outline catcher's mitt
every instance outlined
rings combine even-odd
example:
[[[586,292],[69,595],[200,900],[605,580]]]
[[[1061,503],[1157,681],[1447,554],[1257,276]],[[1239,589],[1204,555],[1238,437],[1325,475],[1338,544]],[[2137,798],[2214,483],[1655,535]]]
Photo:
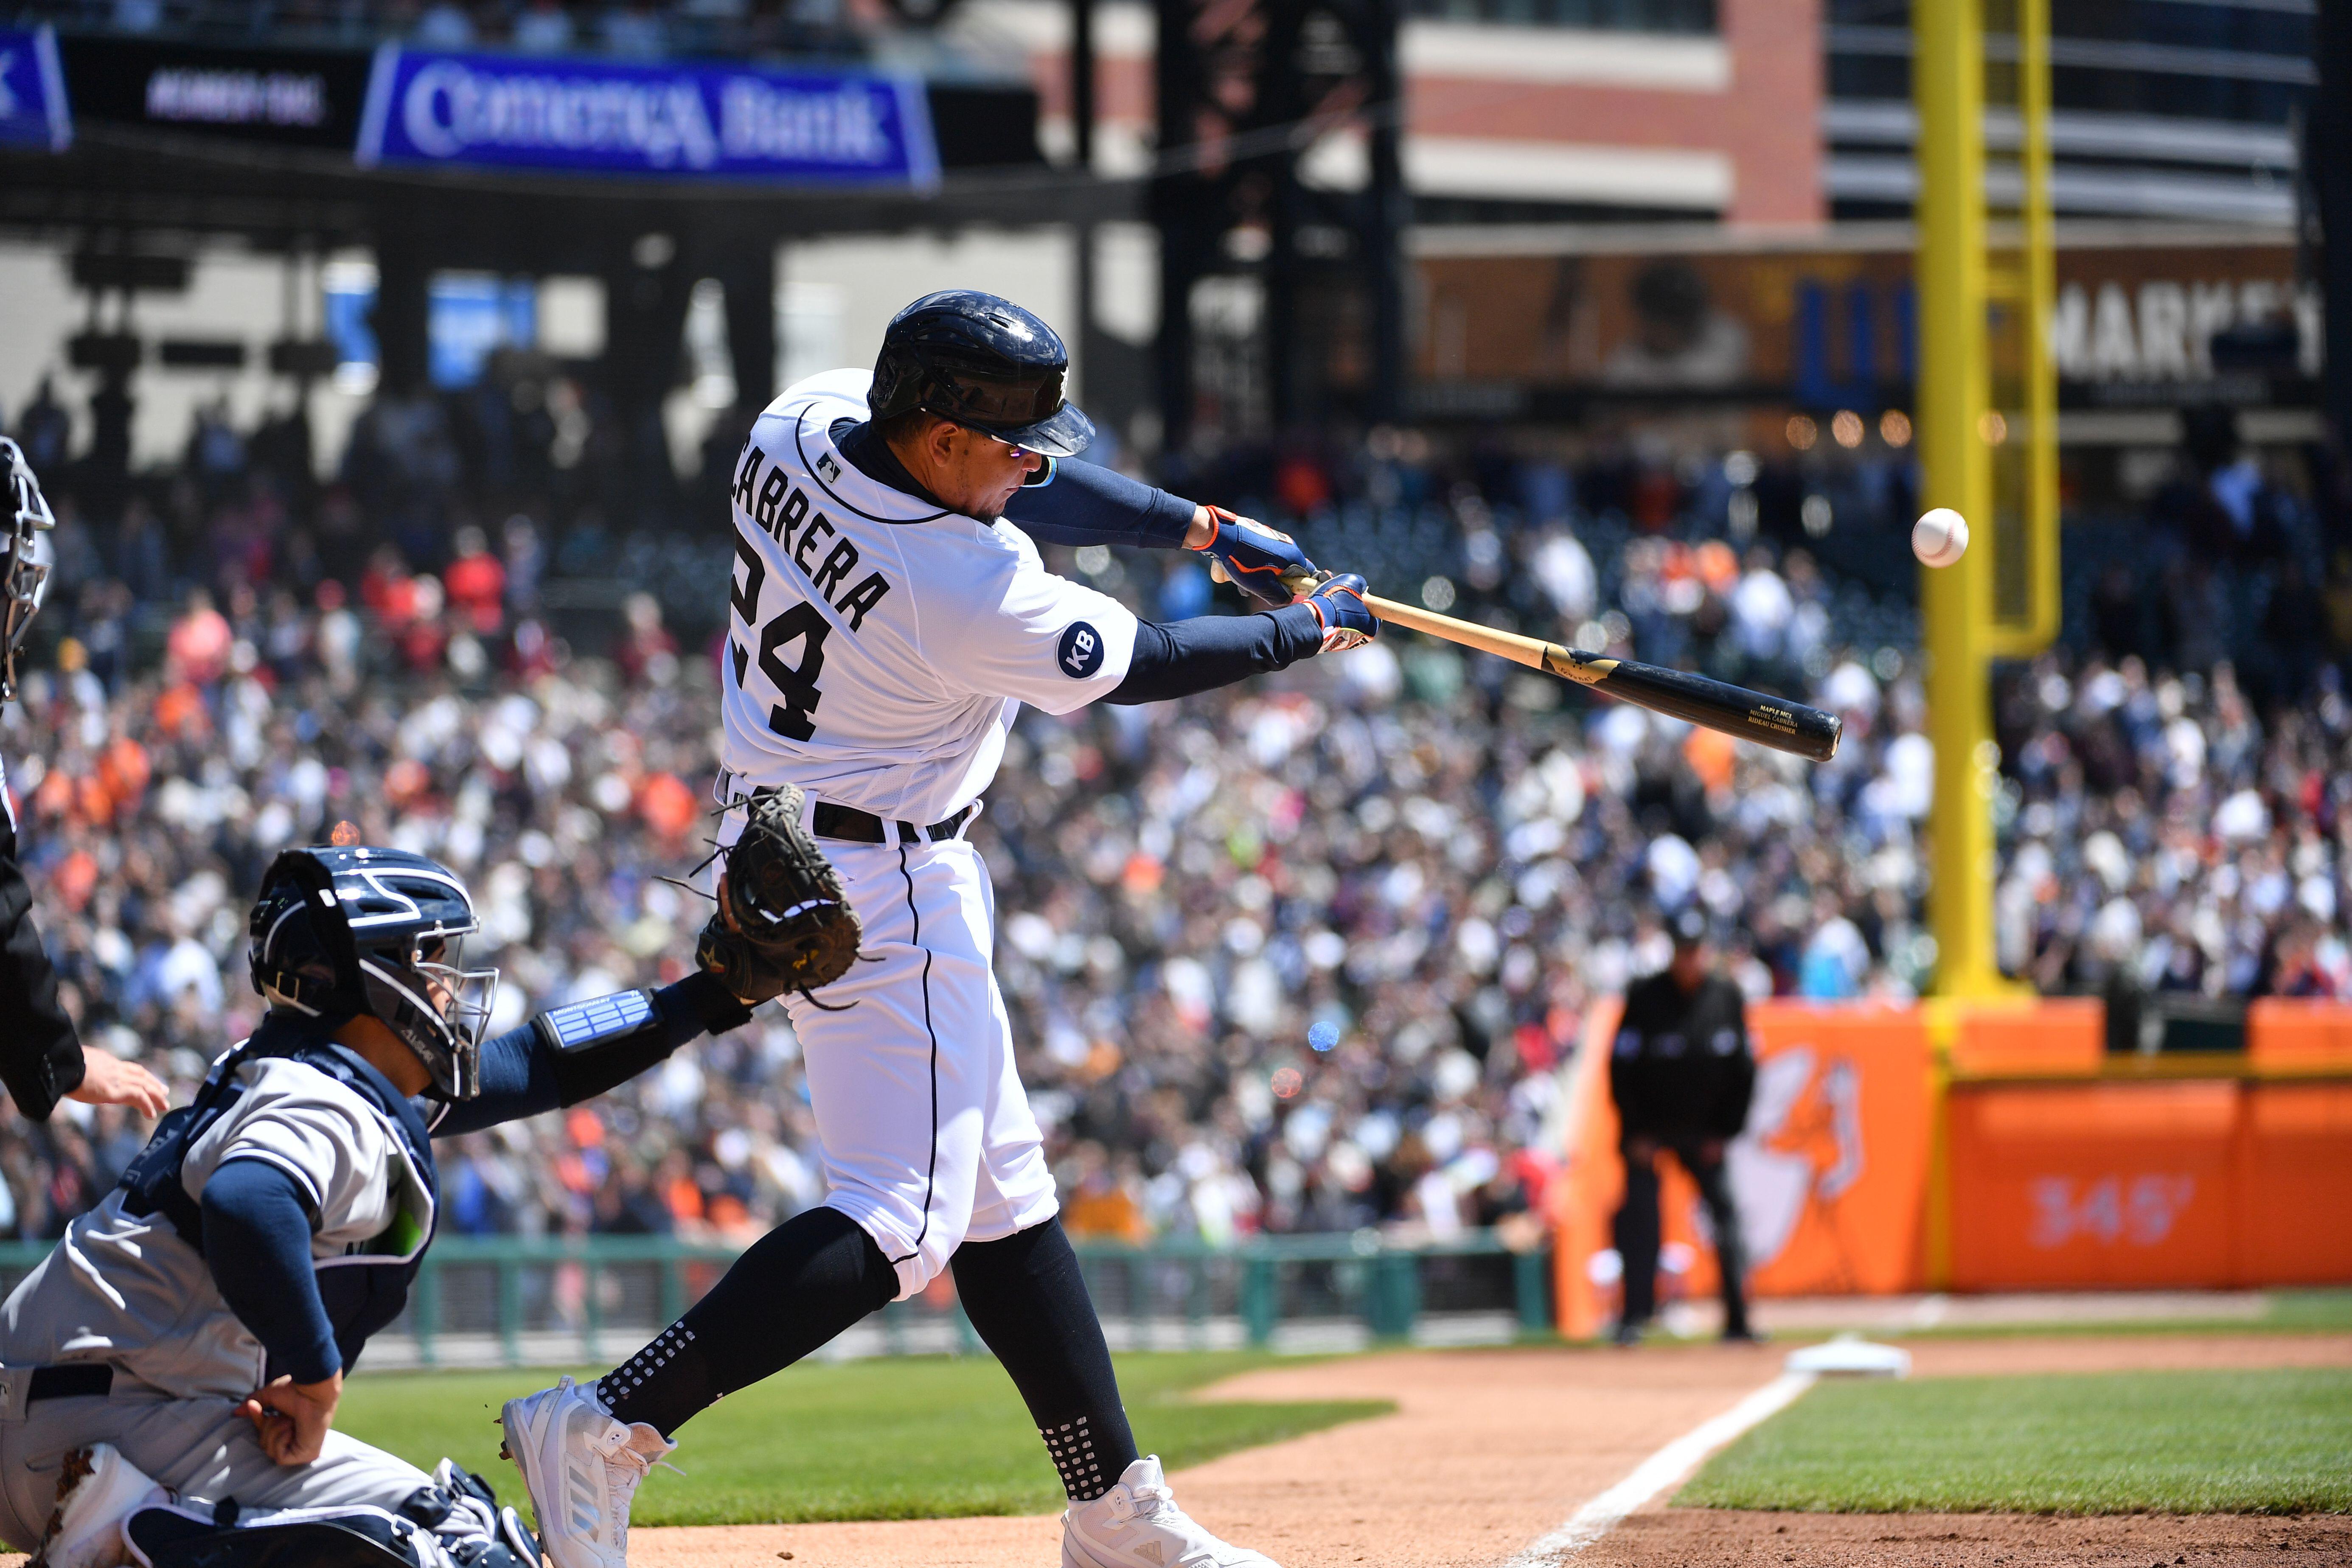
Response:
[[[803,791],[790,785],[757,791],[744,805],[747,819],[740,837],[725,854],[718,889],[718,906],[697,942],[697,962],[747,1005],[755,1005],[789,991],[808,992],[840,979],[856,959],[863,931],[838,874],[805,826]]]

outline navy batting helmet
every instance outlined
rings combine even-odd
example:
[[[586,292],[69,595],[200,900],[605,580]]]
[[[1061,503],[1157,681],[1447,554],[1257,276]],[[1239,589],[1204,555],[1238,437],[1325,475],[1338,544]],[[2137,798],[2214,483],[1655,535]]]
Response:
[[[267,870],[249,925],[249,963],[255,988],[275,1006],[330,1019],[367,1013],[386,1024],[425,1063],[437,1094],[453,1101],[472,1099],[480,1091],[479,1046],[495,994],[498,970],[462,968],[463,939],[479,929],[468,892],[455,873],[423,856],[397,849],[363,847],[317,847],[285,850]]]
[[[899,311],[886,331],[868,397],[873,418],[880,421],[917,408],[1025,449],[1055,457],[1069,457],[1087,447],[1095,429],[1086,416],[1063,396],[1069,355],[1060,337],[1036,315],[1003,299],[976,290],[958,289],[928,294]]]

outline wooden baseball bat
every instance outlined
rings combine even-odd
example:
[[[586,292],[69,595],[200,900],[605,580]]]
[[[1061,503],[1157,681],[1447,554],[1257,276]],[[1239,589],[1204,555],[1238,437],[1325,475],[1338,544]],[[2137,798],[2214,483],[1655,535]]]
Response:
[[[1559,676],[1643,708],[1818,762],[1833,757],[1842,735],[1842,719],[1826,711],[1683,671],[1595,655],[1478,625],[1367,594],[1364,602],[1377,618]]]

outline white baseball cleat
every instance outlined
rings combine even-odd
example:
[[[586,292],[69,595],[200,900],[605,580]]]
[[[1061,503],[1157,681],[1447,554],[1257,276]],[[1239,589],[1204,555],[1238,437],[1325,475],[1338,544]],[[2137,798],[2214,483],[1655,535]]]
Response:
[[[653,1464],[676,1448],[650,1426],[625,1424],[613,1416],[589,1390],[565,1375],[555,1387],[506,1403],[501,1413],[508,1454],[517,1464],[536,1510],[542,1554],[551,1568],[625,1568],[629,1511],[635,1490]]]
[[[170,1500],[170,1494],[129,1461],[111,1444],[100,1443],[68,1452],[58,1483],[57,1509],[31,1561],[40,1568],[119,1568],[131,1560],[122,1534],[122,1524],[137,1509]]]
[[[1229,1545],[1211,1534],[1176,1505],[1157,1456],[1146,1456],[1131,1463],[1108,1494],[1088,1502],[1070,1504],[1064,1515],[1063,1568],[1278,1568],[1272,1561],[1257,1552]]]

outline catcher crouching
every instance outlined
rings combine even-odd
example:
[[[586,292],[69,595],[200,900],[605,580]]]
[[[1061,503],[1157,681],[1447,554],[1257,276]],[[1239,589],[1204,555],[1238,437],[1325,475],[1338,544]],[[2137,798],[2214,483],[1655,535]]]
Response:
[[[431,1474],[333,1429],[342,1383],[370,1339],[400,1313],[439,1217],[433,1142],[588,1100],[663,1060],[692,1038],[737,1027],[750,1014],[712,974],[566,1005],[485,1040],[499,972],[465,966],[464,943],[478,926],[469,892],[446,866],[396,848],[341,847],[287,850],[268,869],[250,922],[250,976],[269,1007],[254,1034],[222,1055],[191,1105],[169,1112],[111,1194],[70,1225],[63,1241],[0,1306],[0,1538],[37,1552],[47,1568],[538,1568],[538,1544],[485,1484],[446,1459]]]

